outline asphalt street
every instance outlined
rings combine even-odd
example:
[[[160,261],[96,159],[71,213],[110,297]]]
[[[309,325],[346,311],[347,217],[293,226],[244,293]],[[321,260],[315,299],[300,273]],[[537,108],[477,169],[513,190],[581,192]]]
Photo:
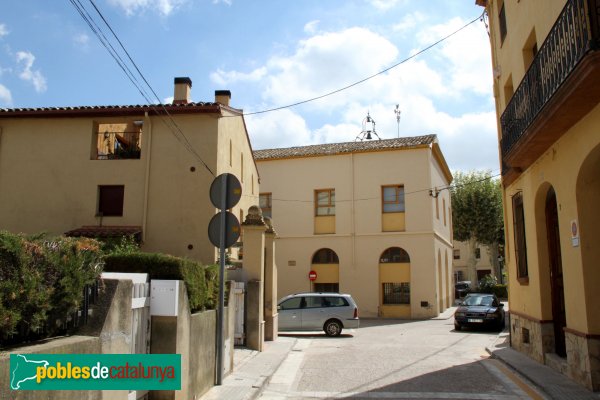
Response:
[[[365,399],[381,398],[388,399],[543,399],[525,381],[496,360],[490,359],[484,348],[498,339],[498,331],[455,331],[452,318],[444,320],[410,321],[398,320],[361,320],[361,328],[354,330],[345,330],[339,338],[330,338],[320,333],[308,334],[293,334],[299,340],[291,352],[273,376],[260,398],[265,400],[276,399],[342,398]]]

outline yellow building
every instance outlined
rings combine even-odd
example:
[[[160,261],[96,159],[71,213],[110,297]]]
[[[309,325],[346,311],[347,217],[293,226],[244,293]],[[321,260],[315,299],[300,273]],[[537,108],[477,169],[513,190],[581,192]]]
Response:
[[[238,216],[256,202],[258,194],[258,175],[241,110],[229,107],[230,91],[215,91],[215,102],[198,103],[190,102],[191,79],[175,78],[174,104],[149,106],[102,106],[0,110],[0,229],[14,232],[63,234],[91,236],[111,236],[127,233],[136,235],[142,242],[142,249],[196,259],[206,263],[213,263],[217,254],[208,239],[208,223],[216,211],[209,198],[209,188],[214,176],[226,172],[236,175],[242,183],[244,196],[233,212]]]
[[[477,243],[474,252],[471,252],[468,242],[454,241],[453,252],[453,264],[454,278],[455,282],[470,280],[469,276],[468,265],[471,258],[475,259],[476,274],[475,278],[479,281],[487,275],[494,275],[494,268],[492,264],[491,256],[489,246]],[[501,282],[501,277],[497,276],[498,282]]]
[[[590,389],[600,390],[600,273],[600,246],[597,241],[600,236],[600,102],[600,3],[596,0],[476,0],[477,4],[485,6],[489,20],[494,82],[502,164],[506,238],[506,258],[509,275],[510,328],[513,347],[539,361],[555,367]]]
[[[272,217],[278,233],[276,258],[279,274],[278,292],[280,296],[303,291],[338,291],[352,294],[359,306],[361,316],[420,318],[435,316],[449,306],[453,300],[452,269],[451,208],[449,190],[435,190],[449,185],[452,177],[434,135],[386,140],[328,144],[254,151],[261,177],[260,203],[264,214]]]

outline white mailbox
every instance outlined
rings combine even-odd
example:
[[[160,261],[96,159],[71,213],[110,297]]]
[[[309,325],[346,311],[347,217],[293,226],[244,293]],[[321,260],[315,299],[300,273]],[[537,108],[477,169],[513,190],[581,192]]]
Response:
[[[152,316],[178,316],[179,285],[180,281],[176,280],[151,280],[151,291],[150,312]]]

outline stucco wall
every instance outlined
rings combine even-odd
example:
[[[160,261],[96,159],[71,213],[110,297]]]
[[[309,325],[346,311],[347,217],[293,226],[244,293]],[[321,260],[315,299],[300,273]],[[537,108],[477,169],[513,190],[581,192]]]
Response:
[[[215,249],[208,240],[207,226],[216,211],[209,198],[209,187],[214,178],[196,157],[188,151],[158,117],[148,117],[141,115],[128,117],[30,118],[3,118],[0,123],[0,228],[14,232],[59,234],[86,225],[119,225],[140,226],[144,228],[143,250],[161,252],[195,259],[207,264],[216,261]],[[241,117],[219,119],[209,114],[185,115],[174,114],[173,118],[186,136],[190,144],[214,173],[231,172],[240,177],[239,164],[229,168],[222,167],[229,157],[229,140],[220,140],[220,136],[232,139],[234,162],[239,162],[240,152],[244,153],[245,162],[244,196],[239,206],[245,209],[258,202],[258,177]],[[92,160],[92,147],[97,144],[96,123],[143,121],[141,159]],[[97,217],[98,185],[124,185],[123,217]]]
[[[600,322],[588,308],[595,305],[595,290],[581,290],[586,287],[581,256],[581,247],[572,245],[571,240],[570,221],[579,219],[576,196],[578,175],[585,158],[600,142],[597,126],[600,122],[600,105],[574,126],[512,184],[504,190],[504,200],[507,205],[506,221],[508,221],[506,256],[510,287],[509,298],[511,309],[541,320],[552,320],[547,242],[545,235],[544,203],[547,190],[553,186],[557,196],[567,326],[585,333],[600,333]],[[522,191],[525,210],[525,226],[527,241],[527,256],[529,276],[529,282],[526,286],[517,281],[514,248],[514,231],[512,227],[513,216],[511,198],[518,191]],[[595,240],[591,237],[581,237],[581,242]]]
[[[433,170],[434,160],[429,147],[415,149],[266,161],[258,161],[261,178],[261,192],[272,192],[273,223],[278,233],[276,262],[279,270],[278,297],[292,293],[312,290],[308,277],[313,254],[321,248],[331,248],[339,257],[339,287],[341,292],[352,294],[359,306],[361,316],[378,316],[380,304],[379,257],[389,247],[400,247],[408,251],[411,261],[411,318],[423,318],[437,315],[437,278],[435,253],[438,248],[451,249],[450,223],[434,222],[435,202],[428,192],[434,176],[440,187],[449,184],[439,169]],[[383,185],[404,185],[406,210],[405,217],[405,232],[383,232],[381,189]],[[336,229],[334,234],[313,235],[314,215],[314,189],[335,188]],[[441,277],[444,299],[451,290],[447,287],[451,282],[444,273]],[[428,302],[423,308],[420,302]],[[450,206],[449,197],[445,205]],[[450,196],[445,190],[443,196]]]

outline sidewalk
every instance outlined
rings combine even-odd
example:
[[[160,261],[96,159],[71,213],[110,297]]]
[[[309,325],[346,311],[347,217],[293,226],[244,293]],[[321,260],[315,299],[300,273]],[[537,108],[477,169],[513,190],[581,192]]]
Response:
[[[269,342],[265,342],[263,352],[259,352],[246,349],[234,349],[234,370],[231,374],[224,378],[222,386],[215,386],[201,397],[202,400],[247,400],[257,398],[281,364],[289,354],[298,339],[290,337],[280,337],[275,341]]]
[[[509,331],[504,331],[498,336],[498,340],[492,345],[486,349],[491,356],[501,361],[531,382],[536,388],[541,393],[550,399],[566,399],[581,400],[585,399],[600,400],[600,393],[594,393],[579,385],[564,375],[547,366],[537,362],[525,355],[509,347]]]

